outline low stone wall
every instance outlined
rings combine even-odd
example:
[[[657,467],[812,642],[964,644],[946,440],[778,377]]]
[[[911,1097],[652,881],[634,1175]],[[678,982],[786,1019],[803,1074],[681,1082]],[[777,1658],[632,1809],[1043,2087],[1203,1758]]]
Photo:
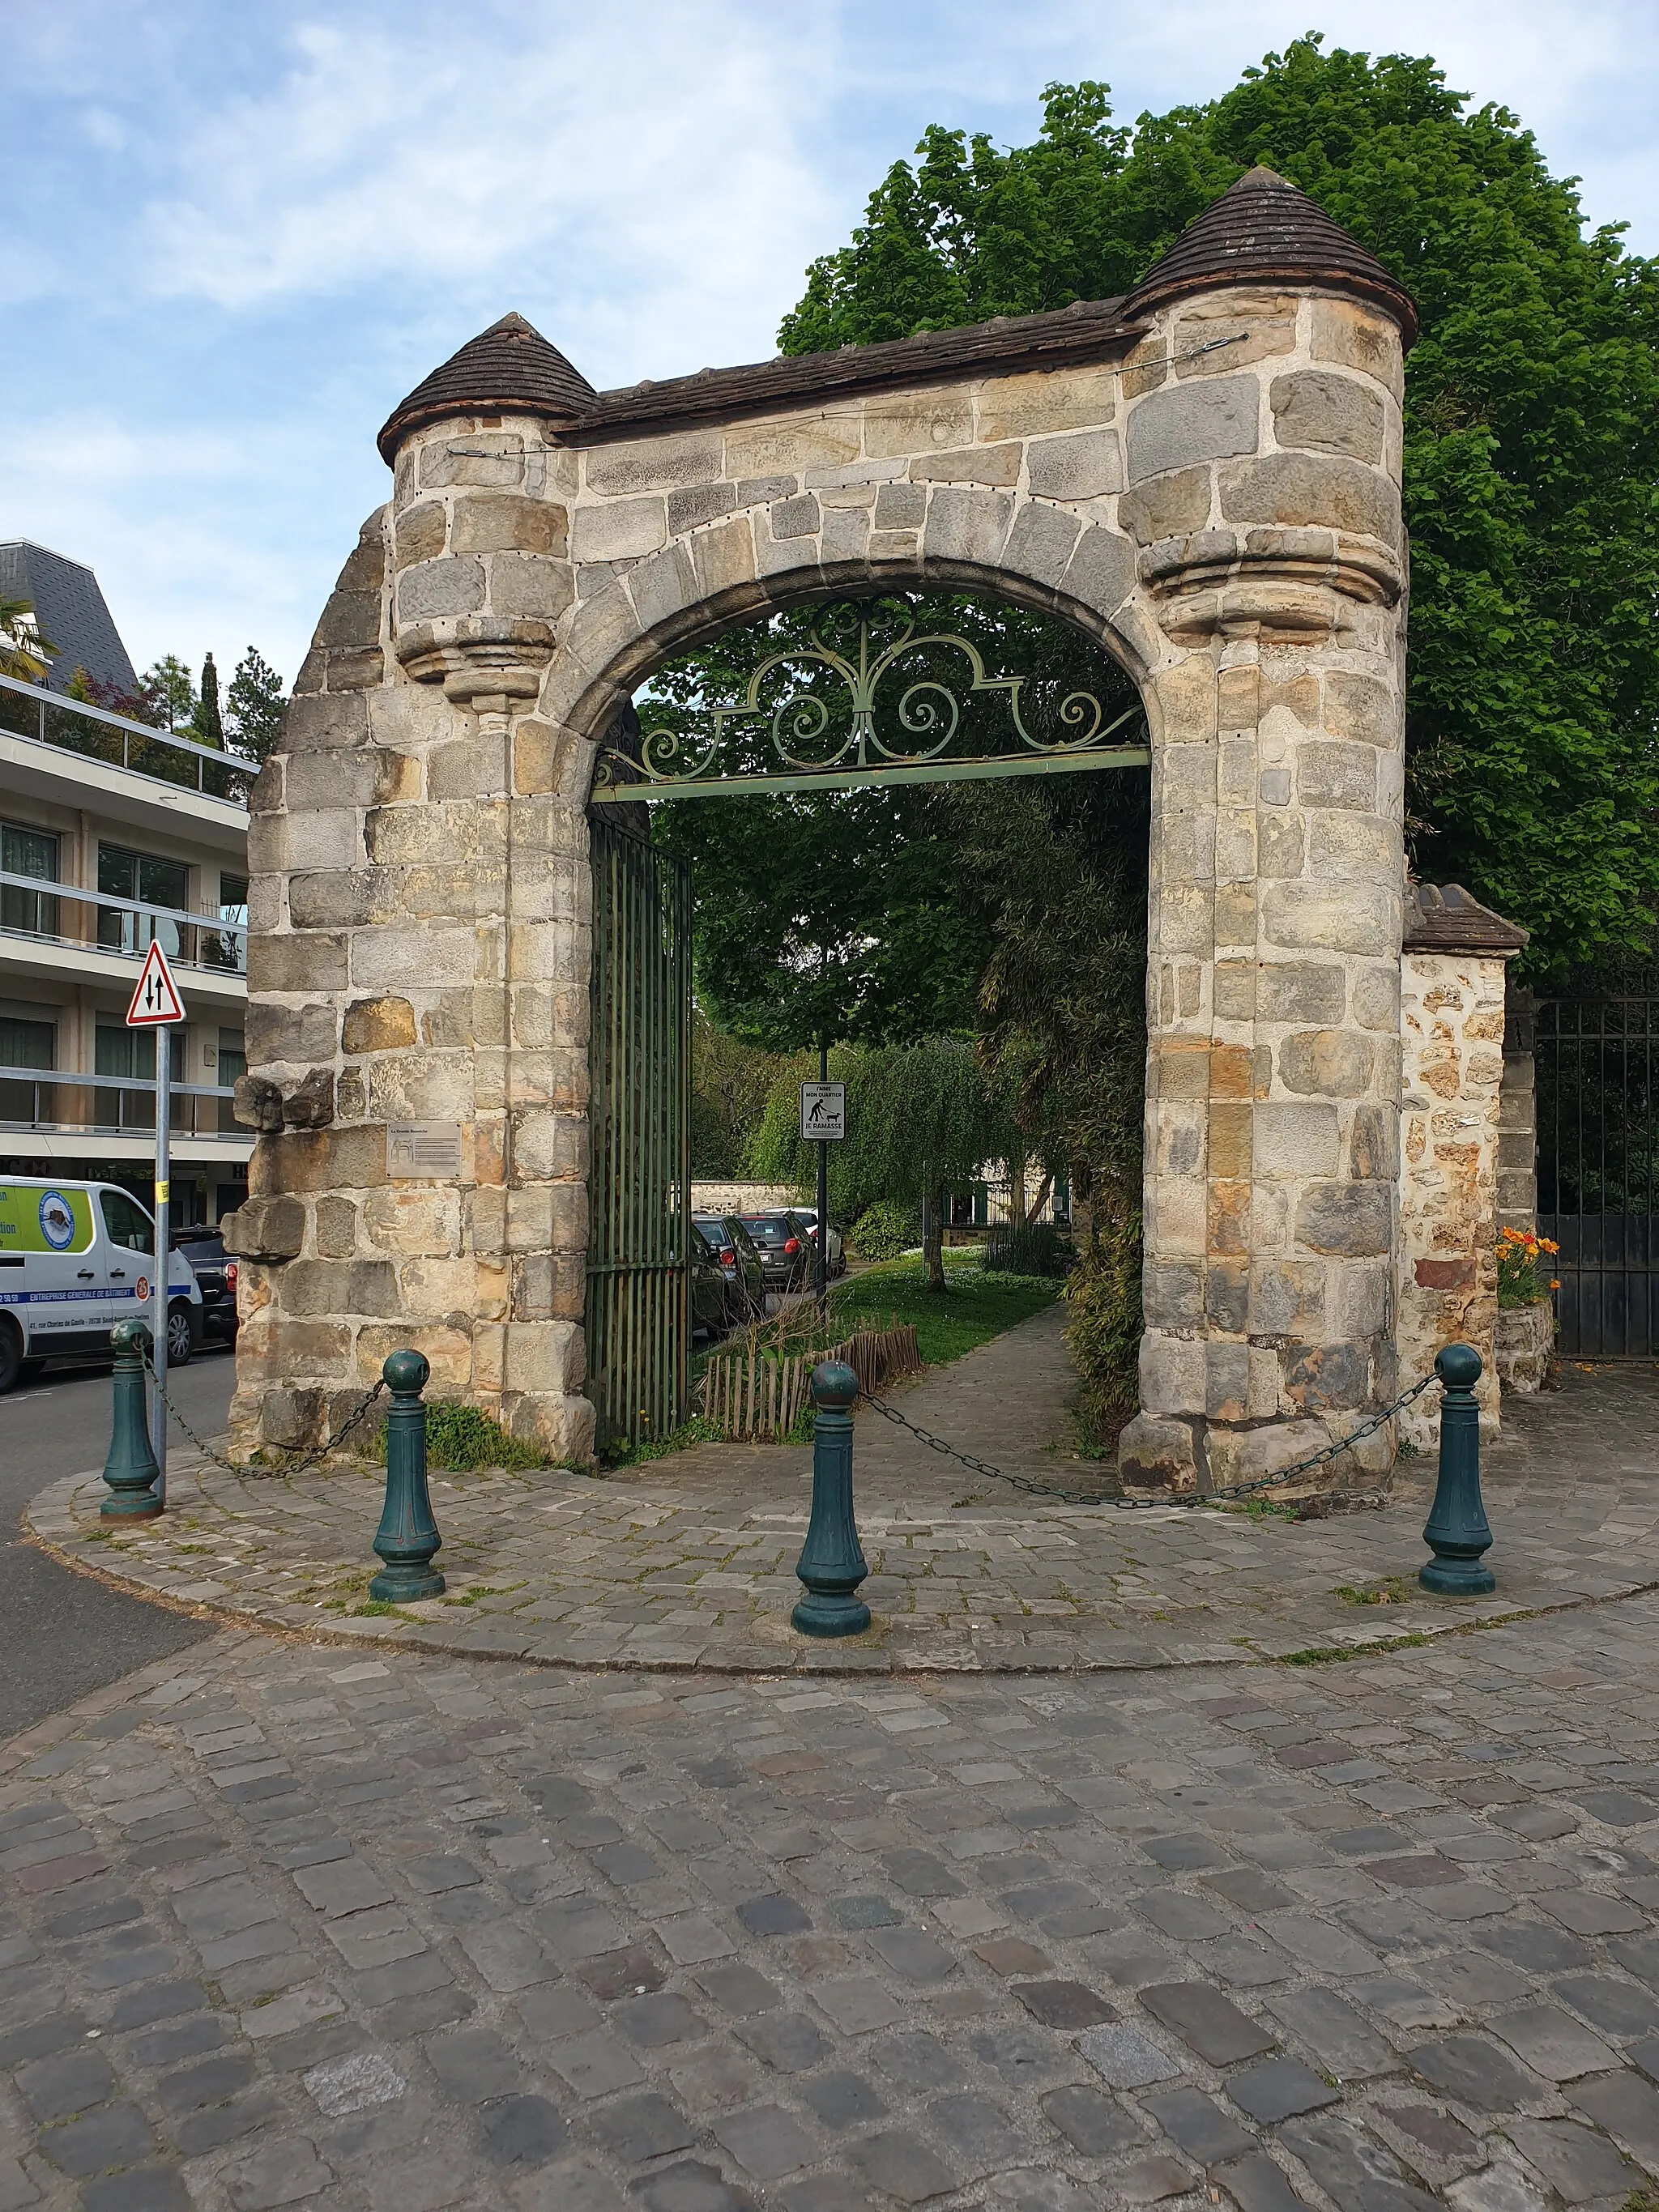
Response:
[[[1480,1353],[1484,1370],[1477,1389],[1483,1435],[1498,1433],[1499,1388],[1494,1361],[1498,1270],[1493,1246],[1506,965],[1501,957],[1409,951],[1402,961],[1401,1179],[1396,1324],[1401,1389],[1431,1371],[1437,1350],[1450,1341],[1468,1342]],[[1431,1390],[1401,1415],[1401,1433],[1421,1449],[1433,1446],[1438,1436],[1438,1398]]]
[[[791,1206],[801,1202],[793,1187],[777,1183],[732,1182],[694,1182],[690,1185],[692,1212],[717,1214],[757,1212]]]
[[[1495,1334],[1495,1364],[1503,1392],[1531,1395],[1542,1389],[1547,1378],[1554,1351],[1555,1328],[1553,1306],[1547,1300],[1525,1306],[1498,1310]]]

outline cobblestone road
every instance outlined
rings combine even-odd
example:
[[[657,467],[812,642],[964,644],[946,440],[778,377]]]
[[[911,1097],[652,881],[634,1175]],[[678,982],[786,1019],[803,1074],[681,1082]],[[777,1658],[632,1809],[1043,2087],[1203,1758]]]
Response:
[[[1056,1506],[972,1476],[866,1414],[855,1443],[859,1522],[872,1573],[863,1591],[877,1615],[870,1635],[826,1647],[788,1630],[811,1482],[810,1450],[708,1445],[606,1481],[559,1473],[434,1479],[447,1594],[387,1618],[367,1598],[383,1477],[374,1472],[245,1481],[175,1460],[169,1514],[112,1539],[96,1517],[106,1491],[94,1476],[58,1485],[34,1504],[32,1526],[65,1559],[139,1589],[292,1631],[557,1664],[808,1673],[1206,1664],[1444,1631],[1475,1620],[1608,1598],[1659,1584],[1659,1374],[1612,1369],[1594,1378],[1571,1370],[1562,1392],[1507,1406],[1507,1442],[1486,1459],[1498,1592],[1488,1601],[1429,1600],[1415,1589],[1432,1462],[1410,1462],[1388,1509],[1310,1524],[1224,1514]],[[908,1414],[999,1464],[1064,1486],[1099,1487],[1102,1470],[1042,1448],[1061,1426],[1068,1368],[1051,1313],[1012,1331],[897,1398]],[[1340,1591],[1375,1591],[1399,1602],[1359,1606]]]
[[[1659,2167],[1659,1697],[1651,1686],[1659,1600],[1639,1598],[1346,1664],[904,1681],[623,1675],[356,1652],[227,1633],[18,1741],[0,1763],[0,2203],[106,2212],[434,2212],[449,2206],[532,2212],[836,2212],[922,2204],[1025,2212],[1225,2203],[1244,2212],[1528,2211],[1616,2205]]]

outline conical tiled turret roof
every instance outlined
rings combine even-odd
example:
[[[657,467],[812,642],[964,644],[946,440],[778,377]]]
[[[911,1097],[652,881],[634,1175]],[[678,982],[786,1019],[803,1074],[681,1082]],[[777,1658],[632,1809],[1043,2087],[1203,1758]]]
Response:
[[[1322,281],[1372,299],[1387,307],[1399,321],[1407,347],[1417,336],[1418,317],[1411,296],[1382,264],[1306,195],[1270,168],[1260,166],[1248,172],[1194,220],[1123,303],[1126,315],[1142,315],[1165,299],[1217,283]]]
[[[556,420],[573,420],[590,409],[598,395],[570,362],[521,316],[511,312],[463,347],[428,376],[396,408],[379,434],[378,447],[390,465],[403,439],[416,427],[448,416],[480,411],[529,413]]]

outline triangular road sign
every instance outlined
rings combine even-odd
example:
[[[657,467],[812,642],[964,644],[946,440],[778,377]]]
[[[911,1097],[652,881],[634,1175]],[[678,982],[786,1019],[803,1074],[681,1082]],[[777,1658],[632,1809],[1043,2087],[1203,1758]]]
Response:
[[[160,940],[152,939],[125,1018],[127,1027],[173,1026],[184,1021],[184,1007]]]

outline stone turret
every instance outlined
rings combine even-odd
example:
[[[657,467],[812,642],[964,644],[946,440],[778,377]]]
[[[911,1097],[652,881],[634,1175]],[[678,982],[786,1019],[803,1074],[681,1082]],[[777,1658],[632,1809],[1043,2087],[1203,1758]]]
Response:
[[[1301,192],[1259,167],[1200,216],[1124,304],[1152,325],[1139,351],[1156,362],[1156,388],[1129,410],[1121,520],[1137,541],[1139,580],[1172,655],[1148,684],[1149,707],[1164,732],[1153,767],[1143,1408],[1122,1439],[1125,1480],[1151,1486],[1228,1482],[1291,1462],[1394,1392],[1390,1271],[1397,1212],[1405,550],[1399,501],[1402,351],[1417,326],[1409,299],[1384,270]],[[1370,1447],[1376,1463],[1392,1453],[1386,1433]]]

